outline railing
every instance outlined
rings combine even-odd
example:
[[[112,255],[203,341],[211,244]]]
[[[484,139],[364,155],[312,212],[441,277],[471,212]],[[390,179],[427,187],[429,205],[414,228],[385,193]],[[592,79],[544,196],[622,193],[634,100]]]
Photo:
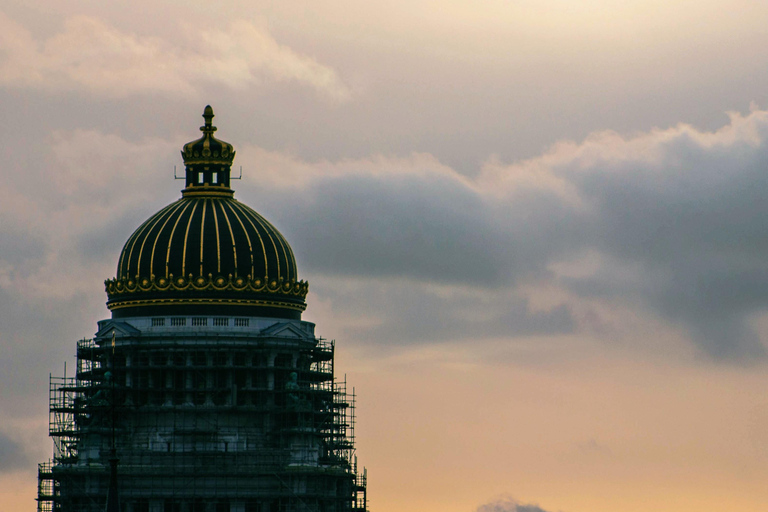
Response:
[[[53,502],[55,498],[54,489],[54,485],[52,469],[53,465],[52,461],[42,463],[38,464],[38,485],[37,512],[51,512],[53,509]]]

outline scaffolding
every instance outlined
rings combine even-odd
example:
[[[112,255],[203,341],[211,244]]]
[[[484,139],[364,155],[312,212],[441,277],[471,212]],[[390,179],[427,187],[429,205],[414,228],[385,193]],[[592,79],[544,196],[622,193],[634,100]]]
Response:
[[[49,433],[54,442],[53,459],[38,466],[38,512],[90,512],[104,509],[109,475],[108,461],[112,432],[119,459],[120,494],[124,512],[362,512],[367,510],[367,471],[359,472],[355,453],[355,392],[348,393],[346,379],[337,379],[334,373],[334,342],[323,339],[252,335],[246,336],[193,337],[169,334],[149,337],[140,335],[86,339],[77,342],[77,371],[75,377],[50,377]]]

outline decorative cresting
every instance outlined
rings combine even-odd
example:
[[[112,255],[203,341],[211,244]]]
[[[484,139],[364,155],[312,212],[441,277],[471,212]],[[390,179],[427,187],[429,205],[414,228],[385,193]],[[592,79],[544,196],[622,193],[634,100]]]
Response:
[[[306,307],[305,300],[309,283],[299,280],[294,255],[288,243],[279,231],[257,212],[233,198],[230,188],[226,194],[213,183],[188,184],[179,200],[167,206],[148,219],[129,237],[120,255],[116,278],[104,281],[108,298],[107,305],[115,317],[139,316],[159,314],[235,314],[297,318]],[[212,138],[212,109],[206,107],[203,139],[185,145],[183,153],[188,172],[196,166],[207,170],[218,160],[228,173],[234,151],[230,145]],[[226,157],[221,147],[213,143],[226,145]]]
[[[210,273],[207,278],[200,276],[194,279],[191,274],[188,278],[181,277],[176,278],[171,274],[169,278],[150,276],[150,278],[124,279],[112,279],[105,282],[109,294],[114,295],[125,293],[165,291],[228,291],[266,293],[290,295],[304,298],[308,291],[308,283],[303,282],[262,281],[261,279],[233,278],[230,274],[227,280],[220,276],[214,279]]]
[[[201,194],[212,195],[231,196],[230,181],[231,167],[235,154],[235,150],[231,144],[216,139],[213,135],[217,128],[212,125],[213,110],[209,104],[204,110],[203,116],[205,123],[200,128],[204,135],[199,139],[185,144],[181,152],[185,164],[186,178],[186,188],[183,192],[184,196]]]

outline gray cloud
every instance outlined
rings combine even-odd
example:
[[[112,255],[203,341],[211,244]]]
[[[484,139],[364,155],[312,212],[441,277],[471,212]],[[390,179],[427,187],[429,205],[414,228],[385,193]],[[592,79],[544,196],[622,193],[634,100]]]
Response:
[[[511,255],[505,249],[507,236],[493,218],[482,198],[452,181],[409,176],[397,178],[348,177],[325,180],[309,191],[309,200],[299,208],[288,210],[284,222],[292,226],[293,236],[300,244],[311,248],[312,256],[305,259],[310,270],[342,275],[416,277],[436,282],[473,283],[492,287],[506,281]]]
[[[768,191],[768,156],[763,141],[768,138],[768,112],[756,111],[745,117],[734,115],[730,124],[711,134],[683,126],[624,138],[612,133],[596,134],[580,144],[562,144],[538,158],[508,167],[491,161],[476,181],[460,180],[448,172],[401,172],[388,175],[365,169],[344,174],[312,175],[296,201],[296,189],[258,198],[285,225],[305,267],[316,273],[384,279],[402,279],[475,288],[515,290],[522,284],[561,286],[580,297],[626,301],[687,329],[700,351],[717,359],[752,360],[765,354],[764,343],[748,323],[748,316],[768,308],[768,268],[766,264],[768,204],[763,199]],[[573,276],[558,273],[553,265],[578,259],[591,250],[599,257],[590,273]],[[401,296],[387,307],[395,323],[416,314],[420,306]],[[529,313],[508,323],[508,314],[491,317],[488,332],[502,331],[511,323],[524,326],[537,325]],[[420,303],[432,311],[461,311],[460,299],[450,298],[451,306],[430,300]],[[567,330],[567,306],[557,312],[554,331]],[[513,300],[506,304],[510,311],[527,311],[526,306]],[[547,332],[546,322],[541,322],[540,332]]]
[[[653,130],[683,120],[712,131],[722,127],[723,110],[767,101],[768,52],[760,17],[748,9],[710,34],[711,23],[688,23],[689,37],[680,38],[680,22],[629,37],[631,48],[618,46],[614,35],[584,24],[576,37],[544,31],[510,30],[522,17],[499,18],[495,33],[453,11],[453,26],[442,15],[411,18],[412,1],[379,11],[380,19],[370,18],[370,11],[325,6],[297,16],[290,2],[270,7],[270,21],[260,24],[265,6],[253,2],[230,9],[185,9],[139,0],[140,8],[89,7],[34,1],[2,8],[9,17],[0,16],[0,94],[3,98],[3,186],[0,193],[0,416],[46,424],[47,372],[61,373],[62,361],[73,354],[75,339],[92,334],[95,320],[108,315],[101,280],[112,275],[123,240],[149,215],[178,196],[179,183],[169,178],[181,144],[194,137],[202,105],[212,102],[222,137],[235,143],[247,179],[236,183],[239,197],[275,222],[293,244],[317,304],[348,320],[348,335],[394,346],[468,338],[480,345],[485,337],[513,337],[575,332],[584,304],[615,304],[687,331],[696,347],[717,360],[760,360],[765,342],[749,322],[766,309],[765,228],[766,112],[735,119],[716,134],[684,128]],[[250,144],[300,160],[313,174],[281,189],[242,148]],[[393,172],[370,155],[385,153],[381,160],[406,160],[414,152],[429,153],[446,168],[422,173],[414,166]],[[0,457],[19,453],[19,441],[12,436]],[[326,167],[343,167],[348,158],[358,170],[323,174]],[[606,126],[632,137],[592,133]],[[543,306],[533,292],[555,290]],[[562,138],[585,142],[546,147]],[[235,18],[254,25],[231,25]]]
[[[609,296],[635,296],[658,314],[688,327],[694,339],[704,351],[715,357],[747,359],[765,354],[764,345],[747,322],[747,316],[768,308],[768,268],[764,262],[768,241],[765,235],[768,206],[763,199],[768,191],[768,157],[764,143],[768,134],[768,120],[765,112],[755,112],[746,118],[734,117],[730,125],[713,134],[704,134],[686,126],[640,137],[648,147],[643,153],[616,163],[604,158],[584,170],[563,172],[592,208],[583,232],[586,243],[617,260],[640,268],[639,280],[631,282],[610,279],[610,273],[569,281],[570,286],[581,293]],[[622,150],[632,151],[632,141],[625,141]]]
[[[523,504],[511,498],[503,498],[499,500],[482,505],[477,508],[476,512],[547,512],[546,510],[534,504]]]
[[[22,469],[29,469],[34,463],[27,454],[22,444],[17,442],[6,434],[0,431],[0,473],[8,473]]]
[[[419,281],[403,279],[369,279],[355,280],[319,277],[310,280],[312,291],[333,303],[335,309],[353,312],[360,319],[368,319],[360,324],[353,322],[343,328],[345,337],[364,343],[374,343],[384,347],[399,348],[407,345],[471,339],[504,338],[538,335],[555,335],[572,333],[576,325],[568,305],[561,304],[546,310],[533,309],[528,300],[507,289],[471,289],[429,285]]]
[[[292,243],[302,268],[314,275],[369,280],[349,295],[338,294],[329,286],[318,288],[348,312],[368,308],[377,318],[366,338],[436,341],[470,335],[476,338],[574,332],[573,301],[599,299],[624,303],[686,329],[701,352],[719,360],[756,360],[765,353],[764,342],[749,324],[749,317],[768,308],[768,268],[762,263],[768,244],[764,234],[768,208],[762,198],[768,190],[767,157],[763,142],[768,135],[768,112],[756,111],[746,116],[733,115],[730,123],[712,134],[684,126],[625,137],[610,133],[594,134],[581,143],[561,143],[537,158],[508,165],[491,160],[470,180],[431,157],[377,158],[356,161],[310,162],[286,158],[263,167],[264,154],[243,152],[241,164],[260,169],[259,180],[238,182],[238,197],[274,221]],[[41,151],[53,179],[36,181],[44,171],[33,168],[28,176],[14,175],[3,205],[10,217],[0,234],[9,240],[0,256],[5,277],[22,288],[25,280],[52,281],[47,289],[59,291],[73,274],[98,267],[109,278],[122,242],[144,217],[177,197],[176,183],[161,180],[155,168],[174,147],[165,139],[146,139],[136,142],[94,131],[74,131],[54,134],[53,144]],[[531,307],[531,289],[558,288],[571,295],[538,308]],[[580,260],[586,254],[597,255],[589,272],[572,275],[558,271],[558,265]],[[441,325],[436,329],[425,329],[425,317]],[[428,285],[451,288],[450,294],[428,289]],[[97,289],[82,282],[72,290]],[[163,182],[142,196],[145,185]],[[113,196],[103,191],[134,191]]]

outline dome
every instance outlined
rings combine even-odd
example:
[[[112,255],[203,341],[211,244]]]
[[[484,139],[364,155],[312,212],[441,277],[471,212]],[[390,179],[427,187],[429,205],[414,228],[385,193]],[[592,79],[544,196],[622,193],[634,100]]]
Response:
[[[289,244],[276,228],[251,208],[234,199],[233,192],[229,187],[230,169],[234,153],[232,146],[213,137],[212,110],[208,105],[204,114],[206,121],[203,138],[185,145],[182,154],[185,159],[187,186],[182,192],[182,198],[160,210],[138,227],[125,244],[119,258],[116,277],[105,282],[108,299],[107,305],[114,317],[199,314],[261,316],[298,319],[304,309],[308,283],[299,280],[295,259]]]

